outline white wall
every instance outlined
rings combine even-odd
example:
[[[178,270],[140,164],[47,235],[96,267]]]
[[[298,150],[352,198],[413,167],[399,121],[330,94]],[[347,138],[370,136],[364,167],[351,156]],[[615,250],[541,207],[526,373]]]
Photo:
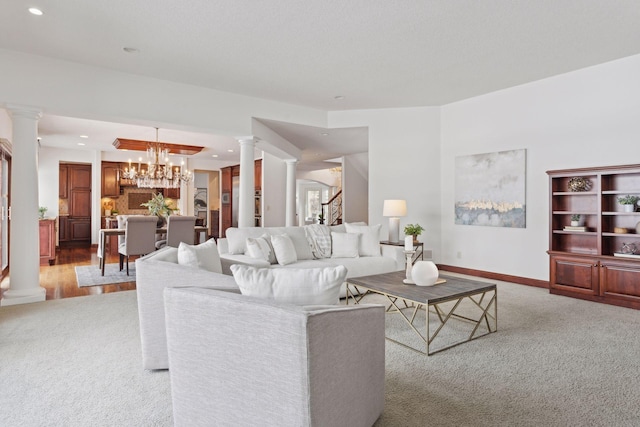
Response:
[[[263,152],[262,169],[262,226],[284,226],[286,217],[286,162],[269,153]]]
[[[362,221],[369,222],[368,214],[369,208],[368,204],[369,198],[368,177],[363,175],[362,166],[360,161],[362,156],[356,155],[343,156],[342,169],[342,194],[343,206],[342,210],[343,222],[357,222]]]
[[[322,127],[326,126],[326,113],[320,110],[224,92],[130,74],[49,58],[19,53],[0,49],[0,63],[2,67],[2,77],[0,81],[0,102],[27,105],[43,108],[45,113],[134,124],[155,125],[168,128],[232,136],[251,135],[251,117],[259,117]]]
[[[442,186],[442,249],[439,261],[446,264],[548,281],[548,183],[547,170],[635,163],[640,162],[640,56],[639,55],[447,105],[442,108]],[[527,225],[525,229],[516,229],[454,225],[454,161],[456,156],[507,150],[527,148]],[[457,251],[462,252],[462,258],[457,258]]]
[[[4,109],[0,109],[0,137],[10,141],[12,140],[12,121],[10,117],[8,112]]]
[[[384,199],[407,199],[408,215],[401,219],[401,231],[407,223],[420,223],[426,230],[418,240],[425,242],[425,248],[433,249],[435,261],[438,261],[441,237],[440,176],[440,107],[420,107],[416,108],[343,111],[329,113],[329,127],[367,126],[369,130],[369,145],[368,216],[370,224],[382,224],[380,237],[386,240],[388,236],[388,219],[382,216],[383,204]]]
[[[92,243],[96,244],[98,240],[98,231],[100,227],[101,211],[100,207],[101,175],[100,152],[93,150],[68,150],[56,148],[42,147],[38,153],[38,166],[39,206],[44,206],[48,208],[46,216],[53,217],[58,217],[59,165],[60,162],[79,163],[91,164],[92,168]]]

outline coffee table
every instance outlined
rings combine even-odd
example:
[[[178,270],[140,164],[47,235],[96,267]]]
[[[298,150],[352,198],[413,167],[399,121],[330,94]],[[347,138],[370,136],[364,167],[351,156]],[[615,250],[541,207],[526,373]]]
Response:
[[[447,281],[433,286],[406,285],[402,281],[406,276],[404,271],[347,279],[347,304],[351,300],[358,304],[367,294],[377,294],[385,296],[390,303],[386,312],[400,314],[409,326],[425,344],[426,351],[422,350],[388,337],[387,339],[408,348],[427,355],[431,355],[466,342],[473,340],[497,331],[497,288],[495,284],[476,281],[441,274],[440,278]],[[438,345],[433,341],[441,337],[440,333],[450,320],[470,322],[472,330],[464,338],[433,349],[431,344]],[[419,326],[415,324],[416,316],[421,308],[425,308],[426,329],[424,334],[419,330]],[[434,317],[439,322],[432,332],[430,328],[430,317]],[[465,305],[465,314],[460,313],[461,304],[466,300],[471,301]],[[472,318],[467,312],[476,310],[478,315]]]

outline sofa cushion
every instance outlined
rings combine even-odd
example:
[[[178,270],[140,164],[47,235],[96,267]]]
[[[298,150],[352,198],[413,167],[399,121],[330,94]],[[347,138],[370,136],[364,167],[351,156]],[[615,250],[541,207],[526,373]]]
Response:
[[[264,234],[273,235],[278,235],[287,234],[291,239],[294,245],[298,259],[314,259],[303,227],[247,227],[239,228],[231,227],[226,230],[226,236],[228,243],[228,253],[233,254],[247,254],[246,238],[257,238]]]
[[[271,243],[271,239],[269,235],[264,234],[260,237],[256,238],[247,238],[246,244],[247,248],[247,252],[246,254],[253,258],[257,259],[261,259],[266,261],[270,264],[276,264],[277,261],[274,249]]]
[[[265,229],[257,227],[245,227],[241,228],[231,227],[225,231],[228,245],[228,254],[244,254],[247,252],[246,243],[246,238],[257,238],[265,233]]]
[[[361,225],[355,225],[349,223],[345,225],[347,233],[360,233],[359,249],[359,256],[381,256],[380,247],[380,240],[379,236],[381,225],[379,224],[373,226]]]
[[[285,265],[294,263],[298,260],[296,250],[294,245],[290,237],[286,233],[281,235],[271,235],[271,243],[274,249],[275,255],[279,265]]]
[[[359,244],[359,234],[353,233],[341,233],[331,232],[332,244],[332,254],[331,258],[355,258],[359,256],[359,252],[358,248]]]
[[[206,270],[218,273],[222,273],[221,262],[214,238],[207,241],[198,245],[190,245],[183,242],[180,242],[177,253],[178,264]]]
[[[274,300],[279,302],[302,305],[338,304],[340,287],[346,278],[347,270],[343,265],[314,268],[258,268],[241,265],[232,265],[231,270],[242,294],[262,298]]]

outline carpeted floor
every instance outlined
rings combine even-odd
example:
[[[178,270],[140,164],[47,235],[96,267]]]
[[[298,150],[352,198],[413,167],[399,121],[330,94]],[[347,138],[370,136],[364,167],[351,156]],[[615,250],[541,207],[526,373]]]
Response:
[[[386,341],[386,410],[375,426],[640,426],[640,339],[640,311],[598,304],[551,295],[544,289],[498,283],[498,332],[428,357]],[[167,371],[149,372],[141,368],[140,348],[135,290],[0,308],[0,424],[10,426],[172,426],[169,376]],[[400,338],[413,339],[395,314],[388,317],[387,328]]]
[[[126,273],[126,265],[121,272],[118,263],[105,264],[105,272],[103,277],[101,273],[101,269],[96,265],[76,266],[75,269],[77,282],[79,287],[113,284],[118,283],[135,282],[135,276],[136,272],[135,267],[135,262],[129,262],[129,277]]]

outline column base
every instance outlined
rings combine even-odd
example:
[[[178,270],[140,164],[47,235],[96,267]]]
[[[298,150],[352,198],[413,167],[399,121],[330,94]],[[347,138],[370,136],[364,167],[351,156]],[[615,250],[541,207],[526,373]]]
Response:
[[[2,299],[0,301],[0,306],[7,306],[46,301],[46,292],[45,288],[40,287],[23,291],[13,290],[10,289],[4,292]]]

